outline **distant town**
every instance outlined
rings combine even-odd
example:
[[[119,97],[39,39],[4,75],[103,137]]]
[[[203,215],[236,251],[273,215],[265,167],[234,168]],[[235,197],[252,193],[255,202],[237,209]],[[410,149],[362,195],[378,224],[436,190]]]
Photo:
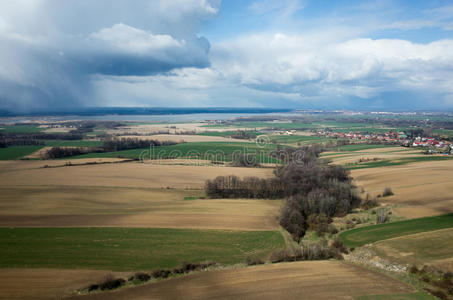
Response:
[[[398,132],[394,131],[390,131],[383,133],[370,133],[350,132],[346,133],[320,130],[316,132],[316,135],[324,137],[368,142],[377,143],[381,143],[398,144],[407,147],[427,147],[427,153],[435,153],[452,154],[453,144],[449,141],[431,137],[427,137],[421,136],[411,137],[403,131]]]

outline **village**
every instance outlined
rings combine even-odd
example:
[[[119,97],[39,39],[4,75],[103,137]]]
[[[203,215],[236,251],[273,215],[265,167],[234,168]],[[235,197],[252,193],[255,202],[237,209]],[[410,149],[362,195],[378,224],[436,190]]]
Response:
[[[399,145],[407,147],[422,147],[426,148],[426,154],[438,153],[447,154],[451,154],[453,147],[452,143],[450,141],[439,139],[432,137],[422,137],[424,136],[411,137],[403,131],[398,132],[396,131],[390,131],[383,133],[372,133],[350,132],[346,133],[318,130],[315,135],[319,136],[337,139],[342,139],[365,142],[378,143],[386,143],[395,145]]]

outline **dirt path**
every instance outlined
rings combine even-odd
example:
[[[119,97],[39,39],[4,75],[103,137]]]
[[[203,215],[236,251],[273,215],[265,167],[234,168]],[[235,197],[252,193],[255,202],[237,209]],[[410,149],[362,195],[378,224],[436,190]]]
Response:
[[[222,299],[351,299],[356,296],[367,295],[407,293],[413,292],[411,288],[397,281],[371,271],[337,261],[309,261],[305,262],[285,263],[227,270],[205,272],[150,284],[135,288],[125,289],[118,292],[77,297],[71,299]]]

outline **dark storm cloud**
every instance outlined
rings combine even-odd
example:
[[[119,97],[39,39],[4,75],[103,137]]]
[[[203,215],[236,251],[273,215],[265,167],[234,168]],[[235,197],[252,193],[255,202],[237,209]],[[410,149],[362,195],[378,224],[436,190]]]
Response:
[[[128,1],[121,0],[109,1],[102,0],[96,1],[75,0],[61,1],[49,0],[19,1],[0,0],[0,107],[22,111],[31,111],[35,109],[50,107],[67,107],[83,105],[96,105],[96,101],[92,96],[92,77],[99,75],[130,76],[140,76],[164,73],[174,69],[188,67],[203,68],[209,66],[209,42],[204,38],[196,36],[196,30],[200,21],[217,13],[218,3],[200,0],[186,1],[134,1],[133,5]]]

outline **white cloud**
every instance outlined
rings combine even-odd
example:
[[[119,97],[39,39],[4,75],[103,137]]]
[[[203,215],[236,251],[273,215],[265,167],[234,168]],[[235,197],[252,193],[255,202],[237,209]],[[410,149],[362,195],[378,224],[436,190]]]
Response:
[[[116,24],[109,28],[105,28],[90,35],[93,40],[100,40],[106,42],[108,46],[111,46],[126,52],[142,54],[148,54],[151,52],[167,49],[182,48],[185,44],[184,40],[179,41],[175,39],[170,35],[166,34],[158,34],[156,35],[146,31],[142,30],[123,24]]]
[[[212,67],[220,70],[225,77],[233,81],[258,89],[273,91],[283,91],[332,96],[350,95],[363,98],[374,97],[378,92],[391,91],[401,88],[410,89],[429,89],[435,84],[444,89],[449,86],[453,86],[453,40],[444,40],[426,44],[418,44],[403,40],[387,39],[354,39],[342,41],[321,39],[312,36],[296,35],[279,34],[262,34],[246,36],[214,46],[212,50]]]

